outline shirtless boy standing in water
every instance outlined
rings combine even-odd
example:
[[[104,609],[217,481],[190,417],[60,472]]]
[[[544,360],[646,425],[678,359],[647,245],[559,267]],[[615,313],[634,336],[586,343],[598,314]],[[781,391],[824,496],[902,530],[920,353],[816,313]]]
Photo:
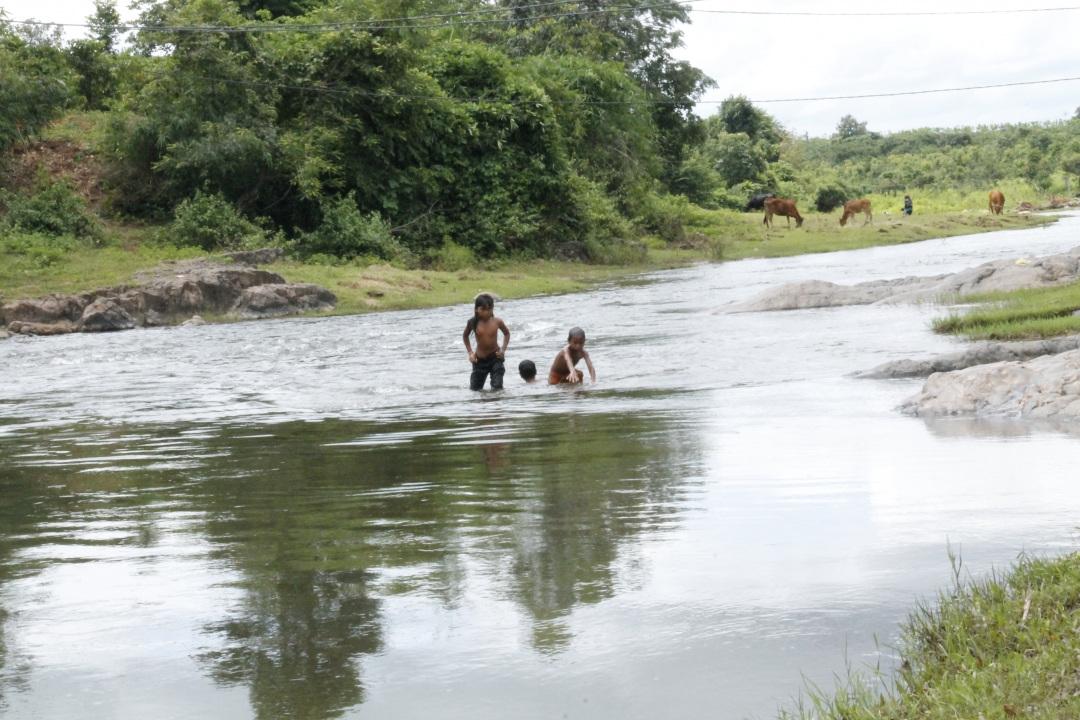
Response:
[[[558,384],[563,382],[580,383],[583,379],[582,373],[574,368],[579,360],[584,359],[593,383],[596,383],[596,374],[588,354],[584,349],[586,340],[585,333],[580,327],[575,327],[570,330],[568,338],[568,344],[557,356],[549,372],[549,384]]]
[[[489,373],[491,377],[491,389],[496,390],[502,389],[503,385],[505,352],[509,342],[510,332],[502,320],[494,316],[494,299],[491,295],[484,293],[477,296],[474,302],[474,316],[467,323],[463,337],[473,369],[470,379],[470,389],[475,390],[482,390]],[[474,353],[469,339],[474,332],[476,337],[476,349]],[[501,349],[498,344],[498,335],[500,331],[504,334]]]

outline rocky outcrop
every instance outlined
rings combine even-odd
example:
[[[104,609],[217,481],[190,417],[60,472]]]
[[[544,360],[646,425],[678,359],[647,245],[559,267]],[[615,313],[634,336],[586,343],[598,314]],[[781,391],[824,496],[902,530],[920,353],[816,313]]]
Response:
[[[908,277],[890,280],[871,281],[849,286],[814,280],[787,284],[770,289],[747,301],[728,304],[715,309],[714,313],[730,313],[911,302],[931,301],[946,297],[988,292],[1047,287],[1080,281],[1080,247],[1064,253],[1033,260],[1022,258],[991,262],[953,274],[928,277]]]
[[[1060,354],[1044,356],[1027,362],[1002,362],[978,366],[952,372],[932,374],[920,392],[907,399],[899,408],[902,412],[919,417],[934,417],[964,415],[992,417],[1061,420],[1080,420],[1080,349]]]
[[[332,309],[338,300],[328,289],[305,283],[288,283],[278,274],[245,264],[219,265],[200,260],[158,269],[142,278],[139,286],[106,288],[74,295],[51,295],[29,300],[20,300],[0,306],[0,325],[14,333],[37,334],[55,334],[74,331],[93,332],[127,329],[140,326],[170,325],[204,313],[246,318],[273,317]],[[264,250],[249,254],[259,259]],[[277,257],[281,251],[274,250],[270,255]]]
[[[962,352],[948,354],[921,360],[903,359],[882,364],[871,370],[855,373],[853,377],[871,379],[890,379],[920,377],[928,377],[935,373],[955,371],[975,366],[1008,361],[1023,361],[1046,355],[1053,355],[1080,349],[1080,334],[1044,340],[1019,342],[980,342]]]
[[[252,287],[245,289],[229,313],[230,316],[245,319],[258,319],[307,312],[331,310],[336,305],[337,299],[335,295],[325,288],[317,285],[305,283],[271,284]]]

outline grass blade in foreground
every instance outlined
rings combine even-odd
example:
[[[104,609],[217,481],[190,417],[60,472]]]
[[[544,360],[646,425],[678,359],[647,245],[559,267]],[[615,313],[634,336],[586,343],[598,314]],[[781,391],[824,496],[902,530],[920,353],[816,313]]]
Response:
[[[791,711],[781,711],[781,718],[819,718],[823,720],[1002,718],[1014,717],[1080,718],[1080,555],[1073,553],[1057,559],[1023,558],[1007,572],[992,574],[988,579],[940,593],[936,604],[919,604],[902,626],[900,652],[903,661],[897,677],[884,680],[885,692],[873,673],[850,673],[830,696],[811,686],[810,701]]]

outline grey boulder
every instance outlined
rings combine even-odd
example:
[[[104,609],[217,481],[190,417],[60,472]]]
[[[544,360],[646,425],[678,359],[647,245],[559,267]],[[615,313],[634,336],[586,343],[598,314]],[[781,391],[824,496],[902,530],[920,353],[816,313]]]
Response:
[[[107,298],[98,298],[86,307],[78,324],[78,330],[85,332],[103,332],[133,329],[137,324],[135,318],[116,302]]]
[[[936,373],[928,378],[922,390],[904,401],[899,408],[904,413],[921,417],[935,417],[960,415],[1055,420],[1080,420],[1080,349],[1063,353],[1044,356],[1025,362],[999,362],[946,373]]]

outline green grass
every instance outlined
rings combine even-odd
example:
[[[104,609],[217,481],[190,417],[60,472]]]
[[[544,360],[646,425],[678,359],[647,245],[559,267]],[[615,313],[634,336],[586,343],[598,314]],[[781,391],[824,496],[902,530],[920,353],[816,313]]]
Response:
[[[380,264],[367,267],[311,265],[288,261],[273,267],[289,281],[313,282],[329,288],[341,299],[335,314],[429,307],[470,301],[479,290],[490,290],[506,298],[580,291],[615,278],[722,258],[775,257],[911,242],[930,238],[1017,227],[1028,227],[1054,220],[1046,217],[1008,216],[998,219],[966,215],[928,215],[905,219],[881,220],[873,226],[839,228],[838,216],[809,214],[802,229],[784,229],[782,220],[778,229],[765,231],[761,214],[695,211],[687,230],[689,240],[680,248],[666,246],[656,238],[647,238],[648,258],[643,262],[626,265],[596,265],[551,261],[481,263],[481,267],[457,272],[410,270]],[[57,258],[43,258],[0,250],[0,302],[52,293],[68,293],[127,283],[135,273],[171,261],[209,256],[200,250],[162,245],[153,241],[154,227],[105,221],[105,248],[80,247]]]
[[[1072,314],[1080,309],[1080,283],[1065,286],[976,295],[964,299],[981,304],[972,310],[953,312],[946,316],[934,319],[931,324],[935,332],[959,335],[972,340],[1011,340],[1040,339],[1080,332],[1080,317]]]
[[[698,233],[721,246],[724,259],[741,259],[751,257],[780,257],[802,254],[851,250],[879,246],[902,244],[936,238],[1012,229],[1023,229],[1053,222],[1057,219],[1051,216],[1009,214],[993,217],[979,213],[947,212],[915,215],[905,218],[898,215],[886,216],[875,209],[874,224],[863,226],[862,216],[842,229],[839,225],[840,211],[828,214],[805,213],[803,228],[796,229],[793,221],[789,230],[785,218],[775,219],[774,230],[764,228],[762,213],[703,212],[686,231],[691,234]]]
[[[1004,719],[1012,717],[1076,719],[1080,712],[1080,555],[1073,553],[1057,559],[1022,558],[1011,570],[940,593],[935,603],[920,603],[902,625],[898,650],[902,661],[896,676],[884,677],[875,669],[854,672],[839,681],[831,694],[810,686],[809,697],[792,710],[781,711],[780,717],[822,720],[907,720]]]

